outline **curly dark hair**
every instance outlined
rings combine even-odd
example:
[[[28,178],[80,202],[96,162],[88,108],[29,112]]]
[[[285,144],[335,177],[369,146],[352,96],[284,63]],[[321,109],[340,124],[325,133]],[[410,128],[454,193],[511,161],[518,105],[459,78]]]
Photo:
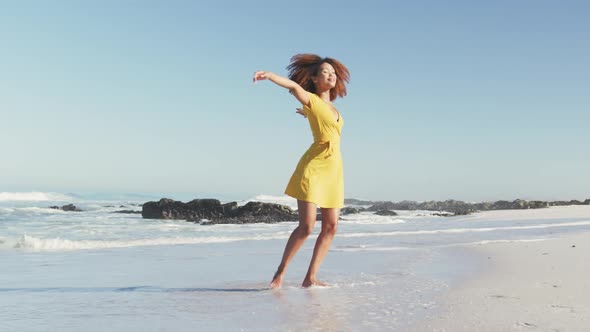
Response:
[[[328,63],[334,68],[337,76],[336,84],[334,88],[330,90],[330,100],[332,101],[339,97],[341,98],[346,96],[347,92],[345,84],[349,83],[350,75],[349,70],[340,62],[337,60],[329,57],[323,58],[314,54],[297,54],[291,58],[290,64],[286,67],[289,72],[288,77],[297,83],[307,91],[315,93],[316,89],[315,85],[312,80],[312,77],[317,75],[319,72],[321,64]]]

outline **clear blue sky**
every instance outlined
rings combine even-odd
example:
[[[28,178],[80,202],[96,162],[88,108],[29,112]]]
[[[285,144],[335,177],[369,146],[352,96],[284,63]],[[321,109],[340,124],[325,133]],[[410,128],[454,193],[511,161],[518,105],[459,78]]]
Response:
[[[65,191],[174,192],[228,195],[281,194],[300,156],[312,141],[307,121],[294,112],[298,102],[282,89],[267,82],[251,85],[253,71],[263,69],[285,75],[289,58],[296,53],[312,53],[339,58],[352,72],[348,96],[336,102],[345,120],[342,139],[346,197],[392,200],[460,199],[470,201],[505,199],[584,199],[590,197],[590,42],[590,4],[585,1],[362,1],[251,1],[13,1],[0,4],[0,191]]]

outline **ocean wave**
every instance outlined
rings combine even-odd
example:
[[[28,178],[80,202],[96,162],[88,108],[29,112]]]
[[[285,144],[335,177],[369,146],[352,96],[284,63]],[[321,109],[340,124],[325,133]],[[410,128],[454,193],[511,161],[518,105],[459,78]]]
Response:
[[[69,201],[73,198],[59,193],[47,192],[0,192],[0,201]]]
[[[24,215],[28,215],[51,214],[67,214],[72,213],[58,209],[54,209],[47,207],[48,208],[38,207],[26,207],[16,208],[0,208],[0,213],[20,214]]]
[[[121,248],[148,246],[179,245],[213,243],[222,243],[244,241],[273,240],[282,239],[288,239],[289,232],[279,232],[274,234],[264,235],[240,236],[221,236],[199,237],[191,238],[187,237],[181,238],[163,238],[145,239],[123,240],[72,240],[61,238],[42,238],[28,235],[24,235],[15,240],[5,239],[0,240],[0,248],[9,249],[17,249],[35,251],[56,251],[83,250]]]

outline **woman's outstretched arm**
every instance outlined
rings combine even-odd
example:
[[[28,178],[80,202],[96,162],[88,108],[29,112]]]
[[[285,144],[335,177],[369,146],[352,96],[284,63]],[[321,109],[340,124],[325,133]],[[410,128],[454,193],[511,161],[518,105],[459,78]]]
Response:
[[[267,79],[280,86],[289,90],[301,104],[309,106],[310,101],[309,92],[303,89],[300,85],[293,81],[288,78],[281,76],[271,72],[265,71],[258,71],[254,73],[253,81],[255,83],[260,80],[265,80]]]

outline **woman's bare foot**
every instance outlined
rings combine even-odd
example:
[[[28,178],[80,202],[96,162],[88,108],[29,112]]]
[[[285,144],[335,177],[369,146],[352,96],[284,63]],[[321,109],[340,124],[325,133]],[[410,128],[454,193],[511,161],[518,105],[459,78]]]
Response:
[[[270,284],[270,288],[273,289],[278,289],[282,287],[283,276],[284,275],[278,272],[280,271],[277,271],[273,277],[273,278]]]
[[[329,284],[322,282],[314,278],[313,279],[309,278],[307,278],[303,281],[302,286],[302,287],[307,288],[313,286],[320,286],[324,287],[329,286]]]

